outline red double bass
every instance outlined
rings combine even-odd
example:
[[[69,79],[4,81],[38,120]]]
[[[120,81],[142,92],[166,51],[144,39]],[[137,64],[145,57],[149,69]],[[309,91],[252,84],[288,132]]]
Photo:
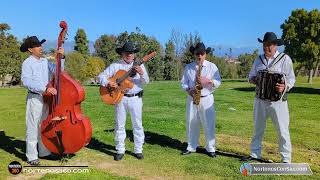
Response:
[[[65,72],[61,70],[61,55],[57,53],[56,60],[56,71],[54,80],[49,82],[48,87],[54,87],[57,91],[57,95],[44,94],[44,102],[48,105],[49,109],[48,117],[41,123],[41,136],[43,144],[52,152],[60,155],[67,154],[73,154],[89,143],[92,133],[92,129],[89,118],[83,115],[81,111],[81,107],[80,103],[85,99],[85,95],[84,88],[77,82],[73,79]],[[66,31],[67,33],[67,23],[61,20],[60,25],[62,29],[59,35],[58,42],[58,50],[64,42]]]

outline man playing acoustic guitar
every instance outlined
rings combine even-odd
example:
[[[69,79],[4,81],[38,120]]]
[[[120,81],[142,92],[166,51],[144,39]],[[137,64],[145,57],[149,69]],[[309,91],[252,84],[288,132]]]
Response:
[[[140,160],[144,158],[142,152],[142,146],[145,138],[144,131],[142,124],[142,97],[143,93],[142,84],[146,84],[149,83],[149,78],[146,70],[143,64],[139,66],[133,66],[135,55],[141,49],[134,47],[133,42],[126,42],[121,48],[117,48],[116,51],[120,56],[121,54],[122,59],[115,62],[106,68],[103,72],[99,74],[99,81],[101,86],[109,87],[116,89],[119,85],[115,82],[107,80],[112,77],[120,70],[124,70],[129,71],[132,67],[136,73],[133,75],[131,75],[131,82],[134,84],[132,89],[126,89],[124,96],[119,103],[115,104],[115,142],[117,153],[113,158],[117,161],[122,160],[125,152],[125,143],[126,133],[125,129],[126,117],[126,112],[129,111],[131,115],[131,119],[132,123],[134,140],[134,149],[135,157]]]

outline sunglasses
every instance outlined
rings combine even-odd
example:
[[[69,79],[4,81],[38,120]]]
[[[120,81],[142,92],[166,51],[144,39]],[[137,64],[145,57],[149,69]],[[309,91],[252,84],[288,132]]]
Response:
[[[134,54],[133,50],[132,52],[130,51],[125,51],[124,54],[127,55]]]
[[[196,53],[196,56],[201,55],[203,56],[205,53],[206,52],[199,52],[201,53]]]

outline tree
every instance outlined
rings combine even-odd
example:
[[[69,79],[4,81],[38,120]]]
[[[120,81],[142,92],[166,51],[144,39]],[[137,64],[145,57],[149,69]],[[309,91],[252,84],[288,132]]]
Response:
[[[150,79],[153,80],[162,80],[163,78],[163,71],[164,65],[159,55],[161,50],[161,46],[160,44],[155,38],[146,36],[145,34],[141,33],[141,32],[140,28],[139,31],[135,32],[131,32],[129,35],[125,30],[125,32],[120,34],[117,39],[117,45],[119,46],[123,45],[126,41],[129,41],[134,42],[137,47],[140,47],[141,51],[136,54],[136,58],[141,58],[149,53],[153,51],[156,51],[158,55],[154,58],[146,63],[145,64],[147,70],[149,74]]]
[[[221,78],[228,78],[228,74],[231,74],[227,72],[230,70],[228,68],[228,63],[227,65],[223,57],[219,57],[213,56],[210,54],[206,56],[206,59],[211,62],[215,64],[218,68],[220,73]]]
[[[84,82],[87,78],[85,72],[85,68],[87,63],[84,55],[76,51],[73,52],[66,55],[67,62],[66,60],[65,62],[65,70],[75,79],[81,82]]]
[[[184,65],[190,63],[194,60],[194,56],[189,50],[191,46],[195,46],[197,43],[201,42],[201,38],[199,34],[199,33],[196,32],[194,36],[192,33],[189,33],[189,35],[185,35],[184,48],[184,50],[183,61],[182,61]]]
[[[89,57],[88,62],[85,67],[83,71],[84,71],[84,75],[86,78],[87,79],[94,78],[94,81],[97,82],[97,75],[98,75],[105,69],[105,65],[103,59],[99,57]]]
[[[286,21],[280,26],[283,31],[282,37],[284,40],[285,48],[285,52],[289,54],[294,60],[303,64],[309,72],[308,73],[309,77],[308,79],[308,83],[312,83],[313,72],[318,66],[319,68],[320,60],[320,12],[316,9],[309,12],[303,9],[296,9],[291,12],[291,17],[290,15]]]
[[[178,29],[172,29],[171,33],[170,42],[171,40],[175,48],[174,53],[175,51],[175,55],[176,73],[177,81],[182,76],[183,64],[182,66],[183,57],[184,47],[183,49],[184,37],[182,30]]]
[[[164,64],[162,60],[161,62],[160,49],[161,51],[161,46],[159,42],[154,38],[151,38],[147,40],[147,41],[144,45],[144,50],[143,48],[140,54],[138,54],[138,57],[142,58],[144,56],[148,54],[152,51],[153,51],[157,52],[157,56],[155,56],[152,60],[148,61],[145,65],[147,69],[151,80],[163,80],[163,72]]]
[[[175,51],[175,57],[181,57],[183,54],[184,47],[183,49],[184,37],[183,32],[179,29],[172,29],[171,32],[170,42],[171,40],[175,48],[174,53]]]
[[[75,38],[74,36],[75,43],[74,50],[79,52],[80,53],[84,55],[89,55],[89,49],[88,45],[89,41],[88,42],[86,34],[84,30],[80,28],[81,29],[78,29]]]
[[[0,23],[0,33],[3,33],[10,30],[11,29],[9,25],[6,23]]]
[[[178,79],[176,71],[176,67],[177,62],[175,59],[175,49],[174,44],[170,39],[166,44],[165,51],[165,55],[163,59],[164,64],[164,68],[163,75],[164,80],[176,80]]]
[[[10,75],[11,79],[9,83],[9,87],[15,80],[16,83],[20,82],[21,69],[21,65],[23,61],[28,55],[28,53],[21,53],[19,50],[20,44],[17,39],[16,37],[11,34],[6,32],[6,31],[10,30],[10,26],[7,24],[4,23],[0,24],[0,78],[2,82],[2,87],[4,84],[5,76]]]
[[[104,59],[104,61],[107,66],[111,64],[114,60],[118,59],[119,57],[115,50],[116,46],[117,37],[113,35],[101,35],[95,42],[94,47],[96,51],[96,53],[95,55],[100,57]]]
[[[252,65],[255,59],[256,59],[258,55],[258,51],[257,49],[252,53],[254,54],[247,54],[247,53],[239,55],[238,58],[238,59],[240,62],[240,64],[238,68],[238,74],[240,78],[246,78],[248,75],[252,67]]]

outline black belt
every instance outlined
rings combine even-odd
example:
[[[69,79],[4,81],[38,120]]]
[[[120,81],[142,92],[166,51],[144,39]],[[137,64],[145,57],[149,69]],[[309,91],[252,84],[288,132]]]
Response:
[[[40,94],[35,92],[29,91],[28,92],[28,93],[40,95]]]
[[[143,95],[143,91],[140,91],[140,92],[133,94],[124,94],[124,96],[129,97],[139,96],[141,98]]]
[[[206,97],[212,94],[211,92],[210,94],[202,96],[201,97],[201,98]]]

